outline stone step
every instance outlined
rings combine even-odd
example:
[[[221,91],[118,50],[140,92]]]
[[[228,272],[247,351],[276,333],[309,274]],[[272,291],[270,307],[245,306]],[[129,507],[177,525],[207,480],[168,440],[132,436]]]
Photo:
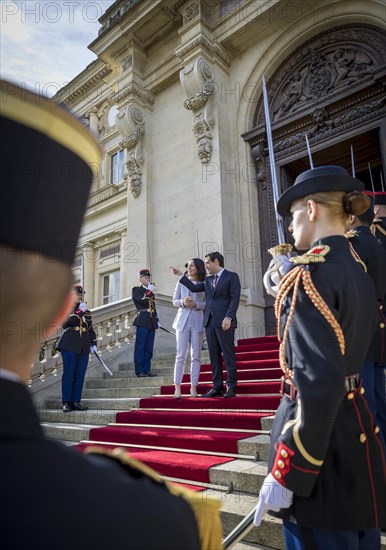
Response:
[[[226,493],[211,489],[204,492],[205,494],[219,498],[222,503],[221,516],[224,534],[224,536],[228,535],[249,513],[257,505],[257,495],[240,492]],[[266,514],[262,523],[258,528],[254,527],[246,536],[243,542],[263,545],[268,548],[284,550],[284,542],[282,532],[282,521]]]
[[[267,462],[263,461],[255,462],[255,461],[235,459],[234,461],[212,467],[209,472],[210,483],[228,487],[232,484],[233,491],[252,494],[256,497],[267,474]]]
[[[87,389],[83,390],[83,395],[84,399],[101,398],[121,398],[138,397],[136,398],[152,397],[160,393],[160,388],[157,384],[157,386],[144,386],[129,388],[109,388]]]
[[[156,384],[158,388],[163,385],[169,385],[173,384],[173,376],[160,376],[144,378],[146,377],[118,377],[114,376],[106,379],[92,379],[86,380],[84,387],[85,389],[112,388],[123,388],[150,387],[154,386]]]
[[[66,441],[74,441],[78,442],[84,439],[88,439],[90,429],[94,428],[94,425],[78,424],[50,423],[42,423],[41,425],[46,436],[52,439]],[[70,412],[65,414],[71,414]]]
[[[73,424],[83,424],[99,426],[103,426],[115,421],[117,412],[116,410],[98,410],[90,409],[86,411],[74,411],[66,413],[63,413],[61,409],[46,409],[39,412],[41,422],[48,423],[47,422]]]
[[[87,399],[87,398],[82,399],[82,403],[83,403],[89,407],[89,410],[102,411],[106,410],[125,411],[130,410],[139,406],[140,397],[126,398],[113,398],[91,398]],[[52,399],[46,401],[46,407],[49,409],[62,409],[62,404],[61,400],[57,399],[56,400]]]
[[[173,376],[174,369],[174,365],[167,366],[152,366],[151,371],[154,374],[158,376]],[[120,365],[117,375],[123,377],[127,377],[125,376],[136,378],[134,367],[133,365],[128,366],[124,365]],[[111,378],[108,373],[104,374],[104,378],[107,379]],[[185,371],[188,372],[190,371]]]
[[[268,460],[269,453],[270,437],[267,435],[257,435],[238,441],[238,452],[245,455],[254,456],[259,460]]]

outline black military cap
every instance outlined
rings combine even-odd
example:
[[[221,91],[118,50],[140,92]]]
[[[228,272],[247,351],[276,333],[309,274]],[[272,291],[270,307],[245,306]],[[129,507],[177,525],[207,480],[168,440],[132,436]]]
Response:
[[[292,203],[297,200],[314,193],[323,192],[340,191],[344,192],[359,191],[364,190],[364,184],[359,180],[349,175],[347,171],[342,167],[336,166],[323,166],[311,169],[300,174],[296,179],[293,185],[280,196],[277,206],[278,211],[281,216],[291,216],[290,208]]]
[[[11,247],[32,251],[72,264],[93,176],[99,164],[100,154],[98,145],[87,128],[67,112],[52,101],[9,82],[0,81],[0,102],[2,134],[5,138],[1,150],[0,164],[2,185],[0,242]]]
[[[374,201],[375,205],[386,205],[386,192],[375,192],[374,195]]]
[[[139,271],[138,276],[139,278],[143,276],[149,276],[150,278],[151,274],[149,270],[150,269],[144,268]]]

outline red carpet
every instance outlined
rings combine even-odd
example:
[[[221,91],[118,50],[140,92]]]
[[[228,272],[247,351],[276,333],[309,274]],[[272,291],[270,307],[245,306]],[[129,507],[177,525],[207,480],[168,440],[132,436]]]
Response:
[[[106,447],[123,446],[131,455],[147,464],[163,475],[184,481],[209,483],[209,468],[230,461],[234,458],[222,454],[238,455],[237,441],[257,435],[261,427],[261,418],[274,414],[280,401],[279,388],[279,380],[282,372],[279,366],[278,355],[279,344],[275,336],[240,340],[236,348],[238,376],[237,398],[190,398],[190,374],[184,374],[181,399],[173,399],[174,387],[170,385],[161,387],[159,396],[140,399],[139,410],[116,413],[116,423],[105,427],[95,428],[90,431],[90,444]],[[211,364],[203,364],[201,368],[198,393],[202,394],[211,389]],[[76,447],[81,451],[87,446],[86,442]]]

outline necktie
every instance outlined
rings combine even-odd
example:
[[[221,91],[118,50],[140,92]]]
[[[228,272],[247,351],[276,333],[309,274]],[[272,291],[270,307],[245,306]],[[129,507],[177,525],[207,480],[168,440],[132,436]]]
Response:
[[[217,273],[214,277],[212,285],[213,285],[213,289],[215,289],[217,285],[218,277]]]

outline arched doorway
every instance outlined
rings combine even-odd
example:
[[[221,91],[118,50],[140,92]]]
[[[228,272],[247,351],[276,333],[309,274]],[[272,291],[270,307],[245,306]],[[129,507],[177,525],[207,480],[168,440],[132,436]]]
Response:
[[[333,28],[314,37],[295,50],[279,67],[267,83],[276,165],[277,179],[282,192],[292,184],[296,176],[310,166],[304,137],[308,134],[314,165],[335,164],[343,166],[351,172],[352,168],[368,189],[372,188],[371,178],[376,190],[380,190],[385,183],[386,163],[386,63],[386,31],[374,26],[352,24]],[[256,106],[252,129],[242,136],[250,144],[256,165],[262,266],[264,272],[270,260],[267,249],[277,244],[277,236],[262,96]],[[352,162],[351,149],[353,152],[354,168]],[[267,320],[272,319],[269,313]]]

